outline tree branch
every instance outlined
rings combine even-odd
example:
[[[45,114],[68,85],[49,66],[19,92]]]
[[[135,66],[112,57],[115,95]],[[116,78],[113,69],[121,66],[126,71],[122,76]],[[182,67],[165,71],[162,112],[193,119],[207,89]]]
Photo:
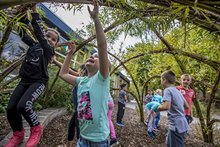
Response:
[[[122,65],[127,72],[131,78],[136,90],[138,95],[138,97],[137,99],[137,97],[135,97],[138,105],[140,109],[141,106],[142,107],[140,103],[140,101],[138,101],[138,99],[139,98],[141,98],[140,95],[140,93],[136,82],[133,76],[128,69],[121,61],[118,57],[113,54],[109,52],[108,53],[108,54],[115,58],[117,60],[121,63],[122,63]]]
[[[214,118],[210,121],[209,125],[212,126],[213,126],[214,123],[219,122],[220,122],[220,119]]]
[[[172,45],[168,43],[168,42],[158,31],[154,29],[153,32],[154,30],[154,32],[157,36],[167,48],[168,50],[172,52],[174,49]],[[180,57],[175,56],[175,54],[173,54],[174,57],[179,66],[183,73],[187,73],[186,69],[182,62],[179,58]]]
[[[135,94],[129,91],[125,90],[124,89],[125,92],[131,94],[136,100],[136,98]],[[111,87],[110,90],[113,91],[111,90],[116,90],[120,91],[122,89]]]
[[[175,49],[171,51],[169,51],[166,49],[162,49],[160,50],[155,50],[148,52],[151,53],[164,53],[164,52],[172,54],[176,54],[189,57],[194,59],[198,61],[199,62],[201,62],[208,65],[217,71],[219,71],[220,67],[220,62],[216,61],[214,61],[198,54],[186,52],[179,49]]]
[[[0,84],[0,89],[4,89],[7,85],[21,77],[18,76],[20,75],[18,75],[14,77],[9,80],[8,80],[4,83],[1,85]]]
[[[119,65],[114,68],[110,74],[111,75],[123,64],[124,64],[130,61],[131,60],[144,56],[146,54],[142,53],[144,54],[139,54],[130,58],[120,62]]]
[[[214,85],[211,91],[209,102],[207,108],[207,116],[206,120],[207,118],[207,124],[210,120],[210,113],[211,107],[213,100],[215,97],[216,91],[217,93],[218,86],[220,82],[220,69],[217,76],[218,77],[216,77]]]
[[[134,17],[127,17],[127,18],[113,22],[111,25],[104,29],[104,33],[108,32],[120,25],[132,19],[134,19]],[[96,35],[94,35],[92,36],[80,43],[77,47],[75,52],[76,52],[84,46],[96,38]]]
[[[17,61],[13,63],[0,74],[0,84],[4,78],[16,68],[22,63],[25,57],[25,55],[24,55],[20,57]]]

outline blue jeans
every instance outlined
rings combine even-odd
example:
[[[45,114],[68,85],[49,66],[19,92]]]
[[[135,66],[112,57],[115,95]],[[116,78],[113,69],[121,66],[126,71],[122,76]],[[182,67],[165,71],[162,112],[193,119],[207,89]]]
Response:
[[[160,119],[160,112],[158,112],[158,114],[155,120],[155,127],[159,127],[158,126]]]
[[[177,131],[173,131],[169,129],[168,132],[166,140],[166,146],[169,147],[184,147],[184,143],[187,132],[179,133]]]
[[[99,142],[94,142],[84,139],[80,136],[80,137],[77,142],[77,147],[109,147],[110,145],[109,144],[109,140],[107,139],[103,141]]]

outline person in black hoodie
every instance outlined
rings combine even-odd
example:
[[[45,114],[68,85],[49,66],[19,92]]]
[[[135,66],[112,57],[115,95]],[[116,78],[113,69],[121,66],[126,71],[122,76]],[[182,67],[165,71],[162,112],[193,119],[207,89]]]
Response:
[[[5,146],[6,147],[14,147],[21,143],[24,138],[25,131],[23,127],[22,120],[22,115],[30,125],[30,136],[25,146],[28,147],[32,147],[37,145],[43,132],[43,127],[40,123],[37,115],[33,108],[34,103],[44,91],[46,85],[49,78],[48,75],[48,65],[52,60],[52,59],[55,54],[54,48],[59,40],[59,34],[56,30],[49,28],[44,32],[42,25],[42,21],[38,14],[36,10],[36,4],[30,6],[33,12],[32,15],[32,19],[31,24],[38,42],[34,41],[27,33],[24,29],[23,33],[19,33],[22,39],[29,47],[25,59],[22,64],[19,74],[21,78],[21,80],[15,89],[13,93],[10,98],[7,109],[7,118],[10,125],[13,131],[13,135]],[[29,21],[26,15],[20,20],[28,25],[29,25]],[[21,8],[24,12],[25,6],[21,6],[17,8]],[[27,13],[25,11],[23,14]]]

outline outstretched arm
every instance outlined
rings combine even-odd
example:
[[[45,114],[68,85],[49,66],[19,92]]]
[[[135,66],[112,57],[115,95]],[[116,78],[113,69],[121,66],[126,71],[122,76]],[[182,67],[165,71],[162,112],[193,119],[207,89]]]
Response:
[[[42,47],[46,56],[50,59],[51,59],[53,55],[55,55],[54,49],[48,42],[46,38],[45,33],[43,29],[42,22],[42,20],[36,10],[36,6],[35,4],[32,8],[33,13],[32,14],[32,19],[31,23],[33,27],[34,31],[35,34],[37,39]]]
[[[27,17],[27,10],[29,9],[29,5],[19,5],[21,6],[17,6],[16,9],[15,8],[13,12],[12,10],[12,14],[17,17],[17,16],[20,17],[21,17],[20,22],[23,23],[28,26],[30,25],[30,22]],[[23,42],[29,46],[33,46],[33,45],[35,42],[28,34],[25,28],[23,27],[22,27],[20,32],[19,33],[20,36]]]
[[[53,62],[54,64],[60,68],[61,68],[63,64],[57,60],[56,59],[55,57],[53,60]],[[75,71],[70,68],[69,69],[69,74],[73,75],[74,76],[79,76],[79,73]]]
[[[99,62],[100,72],[104,79],[106,79],[108,77],[109,73],[109,62],[107,52],[107,45],[106,40],[102,26],[98,16],[99,8],[97,0],[93,0],[94,6],[94,8],[92,12],[88,6],[88,10],[94,22],[96,31],[96,35],[98,48]]]
[[[71,58],[73,54],[75,51],[75,44],[73,43],[69,43],[68,47],[69,49],[69,51],[65,59],[60,71],[59,75],[61,78],[62,79],[68,83],[74,86],[77,85],[76,82],[77,77],[70,74],[69,71],[69,67],[71,60]]]

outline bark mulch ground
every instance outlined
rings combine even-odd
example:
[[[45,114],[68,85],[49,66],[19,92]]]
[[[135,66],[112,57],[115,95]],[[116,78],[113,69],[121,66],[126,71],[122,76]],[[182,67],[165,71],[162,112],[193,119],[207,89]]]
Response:
[[[125,126],[123,127],[119,127],[115,125],[116,131],[119,142],[118,147],[164,147],[165,145],[165,141],[167,130],[167,118],[163,117],[162,118],[160,122],[160,131],[157,132],[157,137],[153,140],[149,138],[146,134],[146,126],[142,123],[139,122],[139,118],[136,111],[132,109],[126,108],[124,119]],[[40,147],[64,147],[67,142],[67,130],[69,121],[71,117],[71,114],[67,114],[60,117],[56,118],[49,123],[44,130],[44,132],[39,145],[37,146]],[[196,127],[192,126],[190,131],[187,136],[185,145],[191,147],[212,147],[212,145],[209,145],[203,142],[198,136],[198,130],[196,130]],[[4,137],[6,135],[10,132],[10,128],[7,121],[6,117],[4,115],[0,115],[0,139],[1,141]],[[116,113],[117,109],[116,108],[113,114],[113,119],[114,125],[115,123],[116,117]],[[76,144],[74,140],[74,142],[74,147]]]

